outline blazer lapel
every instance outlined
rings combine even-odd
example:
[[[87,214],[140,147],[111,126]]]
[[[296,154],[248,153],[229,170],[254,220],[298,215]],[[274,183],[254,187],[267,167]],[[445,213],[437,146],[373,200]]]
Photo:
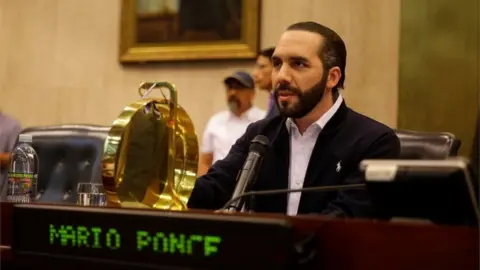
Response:
[[[322,172],[328,170],[327,166],[332,166],[331,160],[335,160],[335,158],[332,142],[342,125],[347,114],[348,110],[344,101],[339,109],[326,125],[320,133],[317,139],[310,158],[305,177],[303,187],[311,187],[324,185],[328,185],[330,179],[322,179]],[[308,196],[307,194],[303,194],[300,201],[299,212],[300,213],[302,208],[307,204]]]
[[[289,177],[290,157],[290,137],[286,128],[285,121],[281,121],[281,123],[275,131],[275,133],[271,141],[271,149],[269,158],[272,162],[272,166],[270,168],[270,174],[276,176],[275,178],[270,180],[270,181],[276,190],[276,188],[285,189],[289,187],[288,181]],[[287,196],[285,196],[285,206],[286,204],[286,200]]]
[[[327,170],[326,166],[331,166],[329,160],[333,158],[333,155],[330,142],[331,137],[324,133],[320,133],[317,140],[311,155],[305,176],[303,187],[311,187],[320,185],[324,184],[327,179],[321,179],[321,172]]]
[[[258,179],[254,187],[255,190],[287,189],[288,187],[290,155],[290,137],[286,128],[285,119],[282,118],[280,121],[275,120],[271,122],[272,126],[265,129],[263,133],[266,136],[270,139],[270,148],[265,157],[262,164]],[[279,194],[281,195],[263,196],[259,196],[257,199],[259,205],[262,204],[262,208],[269,212],[286,212],[287,200],[287,194]]]

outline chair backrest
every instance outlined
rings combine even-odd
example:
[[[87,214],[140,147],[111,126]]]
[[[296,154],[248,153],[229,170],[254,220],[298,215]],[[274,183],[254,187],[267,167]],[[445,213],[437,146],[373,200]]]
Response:
[[[456,156],[461,145],[461,141],[454,136],[453,134],[445,132],[424,132],[408,130],[396,130],[396,132],[401,144],[401,150],[400,159],[445,159],[451,156]]]
[[[21,134],[31,134],[33,139],[33,146],[39,157],[38,196],[37,201],[60,204],[72,204],[76,202],[76,187],[79,182],[92,182],[101,183],[101,161],[103,154],[104,142],[111,127],[88,125],[57,125],[55,126],[48,126],[30,127],[23,130]]]

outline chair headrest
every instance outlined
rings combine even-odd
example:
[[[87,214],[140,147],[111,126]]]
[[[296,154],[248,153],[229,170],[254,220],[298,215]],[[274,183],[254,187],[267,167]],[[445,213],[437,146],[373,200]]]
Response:
[[[424,132],[409,130],[395,130],[401,144],[401,151],[400,158],[405,159],[444,159],[450,156],[456,156],[462,142],[454,136],[456,135],[446,132]]]
[[[64,125],[42,126],[25,128],[22,132],[22,134],[31,134],[32,136],[37,138],[42,137],[64,137],[73,136],[94,137],[103,138],[103,140],[107,137],[110,127],[105,126],[93,125]]]
[[[55,126],[50,126],[30,127],[23,130],[21,134],[31,134],[33,139],[32,144],[39,157],[39,166],[38,187],[39,195],[38,200],[42,202],[55,203],[75,203],[76,199],[76,187],[79,182],[88,182],[101,183],[101,162],[103,154],[104,142],[108,135],[111,127],[92,125],[57,125]]]

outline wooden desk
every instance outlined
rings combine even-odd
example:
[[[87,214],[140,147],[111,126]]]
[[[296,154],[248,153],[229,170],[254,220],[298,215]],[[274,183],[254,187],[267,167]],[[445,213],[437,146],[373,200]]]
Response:
[[[346,220],[315,216],[293,217],[288,217],[277,215],[261,215],[273,218],[287,218],[293,221],[295,232],[299,235],[313,232],[317,237],[317,254],[315,259],[316,269],[326,270],[330,269],[385,270],[406,270],[431,270],[475,270],[479,270],[479,232],[478,228],[448,227],[425,224],[414,224],[375,222],[367,220]],[[10,223],[12,210],[12,204],[1,203],[1,236],[0,240],[2,265],[16,261],[10,250],[12,228]],[[198,211],[206,215],[213,215],[213,213]]]

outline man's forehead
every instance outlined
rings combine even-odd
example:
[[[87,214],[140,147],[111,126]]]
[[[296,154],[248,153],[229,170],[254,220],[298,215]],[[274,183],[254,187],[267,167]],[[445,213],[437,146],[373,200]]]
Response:
[[[318,50],[320,46],[323,41],[323,37],[318,34],[306,31],[296,30],[291,30],[283,33],[277,45],[273,56],[281,58],[295,56],[309,58],[317,56]]]

